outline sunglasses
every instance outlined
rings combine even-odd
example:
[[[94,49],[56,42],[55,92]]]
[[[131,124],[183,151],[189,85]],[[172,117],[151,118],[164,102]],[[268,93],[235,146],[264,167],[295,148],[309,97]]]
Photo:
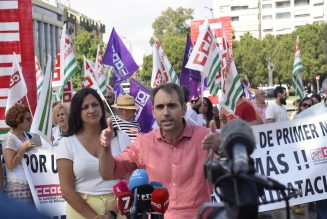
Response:
[[[312,106],[313,105],[309,104],[304,103],[301,105],[305,108],[308,108]]]

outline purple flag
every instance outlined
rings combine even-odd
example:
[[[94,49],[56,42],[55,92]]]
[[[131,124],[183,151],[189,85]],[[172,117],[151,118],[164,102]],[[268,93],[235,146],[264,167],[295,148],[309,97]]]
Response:
[[[135,62],[132,56],[116,32],[114,28],[113,27],[107,46],[105,53],[103,57],[103,63],[113,67],[113,76],[114,88],[121,84],[121,82],[129,78],[134,72],[138,70],[139,67]]]
[[[139,107],[138,111],[137,111],[135,120],[139,123],[141,128],[141,132],[146,133],[150,131],[152,127],[154,120],[155,120],[152,114],[152,104],[150,96],[150,90],[137,81],[131,78],[130,83],[130,95],[134,97],[136,105]]]
[[[248,100],[252,100],[253,99],[252,97],[254,94],[251,88],[245,84],[246,83],[241,82],[243,86],[243,91],[245,96]]]
[[[193,97],[197,97],[200,95],[199,90],[201,82],[201,76],[199,71],[192,70],[185,67],[188,61],[188,60],[193,48],[191,41],[190,35],[188,33],[187,38],[187,40],[184,55],[183,63],[180,75],[180,85],[187,87],[189,90],[189,102]]]

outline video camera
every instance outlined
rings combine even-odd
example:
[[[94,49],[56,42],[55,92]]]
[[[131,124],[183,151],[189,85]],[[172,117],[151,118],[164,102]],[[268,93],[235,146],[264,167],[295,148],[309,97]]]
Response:
[[[289,209],[289,204],[288,200],[299,193],[294,189],[289,189],[274,179],[261,175],[255,174],[254,162],[249,155],[254,151],[255,145],[255,139],[251,128],[247,123],[240,119],[235,119],[225,125],[221,131],[221,152],[219,158],[215,159],[212,149],[209,154],[204,166],[205,174],[206,178],[214,185],[214,191],[223,203],[205,203],[199,210],[198,218],[202,219],[206,213],[208,219],[257,219],[258,215],[259,197],[264,194],[264,189],[273,190],[279,190],[283,196],[283,198],[286,202],[286,208],[287,218],[290,218]],[[285,190],[292,191],[291,195],[287,196]],[[262,215],[260,218],[270,218],[272,217]]]

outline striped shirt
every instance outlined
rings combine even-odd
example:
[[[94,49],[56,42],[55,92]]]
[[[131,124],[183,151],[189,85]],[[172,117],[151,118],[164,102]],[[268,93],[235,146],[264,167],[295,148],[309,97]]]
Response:
[[[122,119],[117,116],[116,116],[116,120],[112,117],[114,116],[111,116],[113,127],[114,128],[118,128],[116,121],[117,120],[118,123],[121,130],[123,130],[130,138],[132,142],[135,140],[141,130],[140,125],[135,121],[126,121]]]

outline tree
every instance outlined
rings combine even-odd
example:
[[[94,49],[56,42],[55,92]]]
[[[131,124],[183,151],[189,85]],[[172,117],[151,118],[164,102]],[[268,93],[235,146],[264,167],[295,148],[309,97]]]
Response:
[[[194,18],[192,17],[193,9],[187,9],[180,7],[174,10],[169,7],[166,11],[162,12],[162,15],[155,19],[151,27],[154,29],[154,36],[150,38],[150,43],[152,46],[155,40],[159,40],[163,49],[175,71],[179,75],[180,70],[182,64],[186,41],[186,36],[190,29],[190,28],[187,22]],[[143,58],[143,63],[141,71],[140,76],[142,83],[149,85],[150,84],[149,80],[151,79],[152,69],[152,55],[148,55]]]
[[[89,59],[93,61],[95,61],[98,44],[100,44],[100,48],[103,48],[104,44],[101,38],[98,37],[92,33],[84,31],[80,31],[76,37],[74,42],[74,46],[76,58],[78,65],[78,72],[73,77],[73,85],[74,89],[77,89],[81,87],[81,81],[82,81],[84,77],[83,60],[83,55],[84,55]]]

